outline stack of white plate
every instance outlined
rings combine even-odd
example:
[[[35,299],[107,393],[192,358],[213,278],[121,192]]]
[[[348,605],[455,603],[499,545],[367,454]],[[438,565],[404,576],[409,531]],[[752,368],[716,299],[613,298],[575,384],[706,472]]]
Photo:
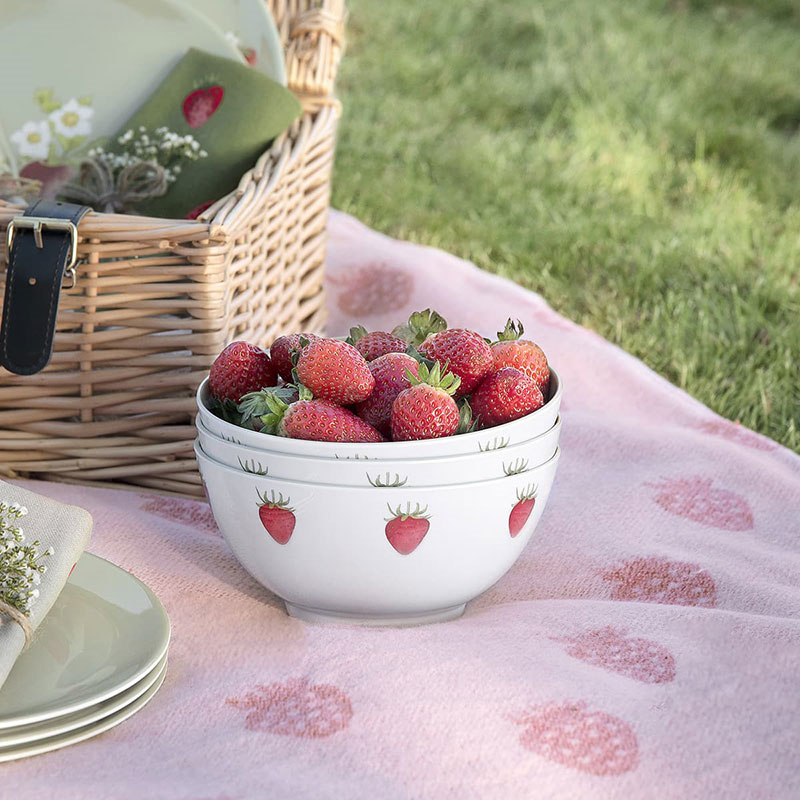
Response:
[[[142,708],[160,688],[166,673],[170,626],[164,607],[148,587],[120,568],[96,556],[85,554],[76,566],[66,586],[40,628],[30,647],[21,655],[0,691],[0,762],[40,754],[88,739],[126,720]]]

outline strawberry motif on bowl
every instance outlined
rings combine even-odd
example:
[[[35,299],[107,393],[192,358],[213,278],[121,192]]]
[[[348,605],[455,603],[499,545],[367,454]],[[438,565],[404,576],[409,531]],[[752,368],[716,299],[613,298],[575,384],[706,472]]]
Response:
[[[273,539],[281,545],[285,545],[291,537],[296,523],[296,518],[293,509],[289,507],[289,500],[284,500],[283,495],[279,493],[277,500],[273,490],[268,498],[265,493],[258,493],[259,501],[259,517],[263,526]]]
[[[510,513],[508,522],[510,536],[513,538],[517,536],[527,523],[534,508],[537,489],[536,485],[530,485],[524,491],[517,490],[517,498]]]
[[[378,474],[374,478],[368,473],[366,473],[369,484],[374,487],[383,488],[395,488],[404,486],[408,482],[408,477],[401,477],[399,473],[394,473],[386,472],[384,475]]]
[[[393,516],[386,520],[385,532],[387,539],[394,549],[403,556],[411,553],[417,548],[428,532],[430,526],[429,515],[426,515],[427,507],[421,509],[418,503],[414,511],[410,511],[410,502],[404,512],[399,505],[396,510],[389,507],[389,511]]]

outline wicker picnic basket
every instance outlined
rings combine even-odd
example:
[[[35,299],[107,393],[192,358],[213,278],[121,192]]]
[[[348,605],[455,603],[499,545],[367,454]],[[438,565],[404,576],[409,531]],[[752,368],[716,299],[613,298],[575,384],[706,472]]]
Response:
[[[303,103],[304,114],[242,178],[236,190],[213,205],[197,221],[171,220],[92,212],[81,221],[77,287],[62,294],[52,360],[43,373],[20,377],[0,369],[0,474],[103,485],[111,481],[200,497],[203,490],[192,452],[194,392],[218,352],[231,340],[241,338],[265,345],[286,330],[320,331],[325,321],[323,282],[326,227],[335,136],[340,107],[332,92],[342,48],[344,0],[269,0],[286,52],[288,84]],[[3,233],[20,208],[0,203],[0,229]],[[0,273],[0,309],[4,288]]]

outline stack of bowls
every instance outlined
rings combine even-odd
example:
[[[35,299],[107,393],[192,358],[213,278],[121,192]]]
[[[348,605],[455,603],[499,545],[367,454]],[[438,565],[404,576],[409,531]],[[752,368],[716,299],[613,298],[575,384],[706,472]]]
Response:
[[[229,424],[209,411],[208,380],[198,388],[197,440],[195,450],[211,507],[220,530],[240,563],[257,580],[284,600],[289,614],[306,620],[385,625],[417,624],[455,618],[463,612],[465,603],[486,590],[508,571],[529,541],[545,507],[559,459],[561,380],[551,369],[550,397],[543,407],[528,416],[497,427],[442,439],[371,444],[317,442],[272,436]]]

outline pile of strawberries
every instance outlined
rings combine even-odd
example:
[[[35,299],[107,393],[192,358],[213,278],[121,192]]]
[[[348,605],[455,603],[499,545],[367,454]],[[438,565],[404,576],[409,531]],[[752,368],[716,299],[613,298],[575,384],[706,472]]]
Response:
[[[361,326],[352,328],[346,340],[324,338],[311,334],[293,334],[277,338],[268,352],[247,342],[233,342],[218,356],[211,368],[209,380],[214,412],[230,422],[270,434],[308,440],[343,442],[407,441],[442,437],[503,424],[531,413],[542,406],[549,392],[550,372],[545,354],[533,341],[522,339],[523,326],[510,320],[493,344],[472,330],[450,327],[438,313],[427,310],[413,313],[408,322],[390,332],[369,332]]]

